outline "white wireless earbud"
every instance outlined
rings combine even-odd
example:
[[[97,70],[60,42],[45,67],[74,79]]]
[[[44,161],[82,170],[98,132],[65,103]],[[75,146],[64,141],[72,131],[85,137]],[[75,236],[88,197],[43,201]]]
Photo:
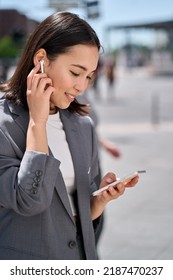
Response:
[[[44,62],[43,58],[40,62],[41,68],[41,73],[44,73]]]

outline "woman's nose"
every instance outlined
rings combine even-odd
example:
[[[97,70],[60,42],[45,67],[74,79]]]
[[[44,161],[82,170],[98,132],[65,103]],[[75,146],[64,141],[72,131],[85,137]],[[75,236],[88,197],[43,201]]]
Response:
[[[82,81],[78,81],[74,86],[75,89],[79,92],[84,92],[86,89],[88,85],[88,82],[85,80],[80,80]]]

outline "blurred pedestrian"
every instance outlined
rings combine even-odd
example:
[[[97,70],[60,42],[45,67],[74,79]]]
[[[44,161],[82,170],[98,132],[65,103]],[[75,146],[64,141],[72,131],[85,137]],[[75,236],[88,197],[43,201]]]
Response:
[[[101,98],[101,96],[99,88],[99,81],[103,65],[102,61],[101,60],[100,58],[98,62],[97,68],[94,74],[92,88],[93,86],[95,98],[98,102]]]
[[[115,90],[116,74],[116,62],[113,58],[109,58],[108,60],[107,58],[106,67],[106,75],[108,84],[107,93],[107,99],[111,101],[115,99]]]

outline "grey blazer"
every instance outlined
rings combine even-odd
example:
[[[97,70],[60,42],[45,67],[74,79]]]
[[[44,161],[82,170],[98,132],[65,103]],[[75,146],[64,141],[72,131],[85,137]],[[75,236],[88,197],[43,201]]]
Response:
[[[33,152],[25,151],[26,139],[26,133],[29,119],[28,112],[21,107],[15,105],[10,101],[1,98],[0,103],[0,259],[62,259],[69,259],[73,260],[77,259],[76,234],[76,226],[74,222],[63,178],[59,168],[60,162],[52,156],[51,151],[49,155],[37,152]],[[94,179],[98,173],[98,164],[97,141],[91,119],[88,117],[83,117],[65,110],[60,110],[60,116],[63,123],[73,160],[75,172],[75,182],[77,190],[77,198],[83,238],[86,259],[97,259],[97,254],[95,246],[95,233],[99,230],[100,218],[92,222],[90,215],[90,201],[92,192],[97,189]]]

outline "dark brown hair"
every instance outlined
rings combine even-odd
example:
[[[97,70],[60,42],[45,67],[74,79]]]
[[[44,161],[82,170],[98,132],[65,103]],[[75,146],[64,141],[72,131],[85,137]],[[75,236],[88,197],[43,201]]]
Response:
[[[78,15],[68,12],[61,12],[53,14],[40,23],[36,29],[27,41],[24,49],[17,66],[14,75],[8,81],[0,86],[0,90],[4,92],[6,98],[12,100],[17,104],[23,105],[26,108],[28,108],[26,96],[26,92],[27,86],[26,82],[28,74],[34,67],[33,58],[36,52],[41,48],[45,49],[49,60],[53,60],[60,54],[66,53],[70,47],[80,44],[96,46],[99,52],[101,46],[98,37],[93,29],[85,20],[81,19]],[[75,112],[81,113],[85,111],[84,106],[80,104],[76,101],[72,102],[68,109]]]

